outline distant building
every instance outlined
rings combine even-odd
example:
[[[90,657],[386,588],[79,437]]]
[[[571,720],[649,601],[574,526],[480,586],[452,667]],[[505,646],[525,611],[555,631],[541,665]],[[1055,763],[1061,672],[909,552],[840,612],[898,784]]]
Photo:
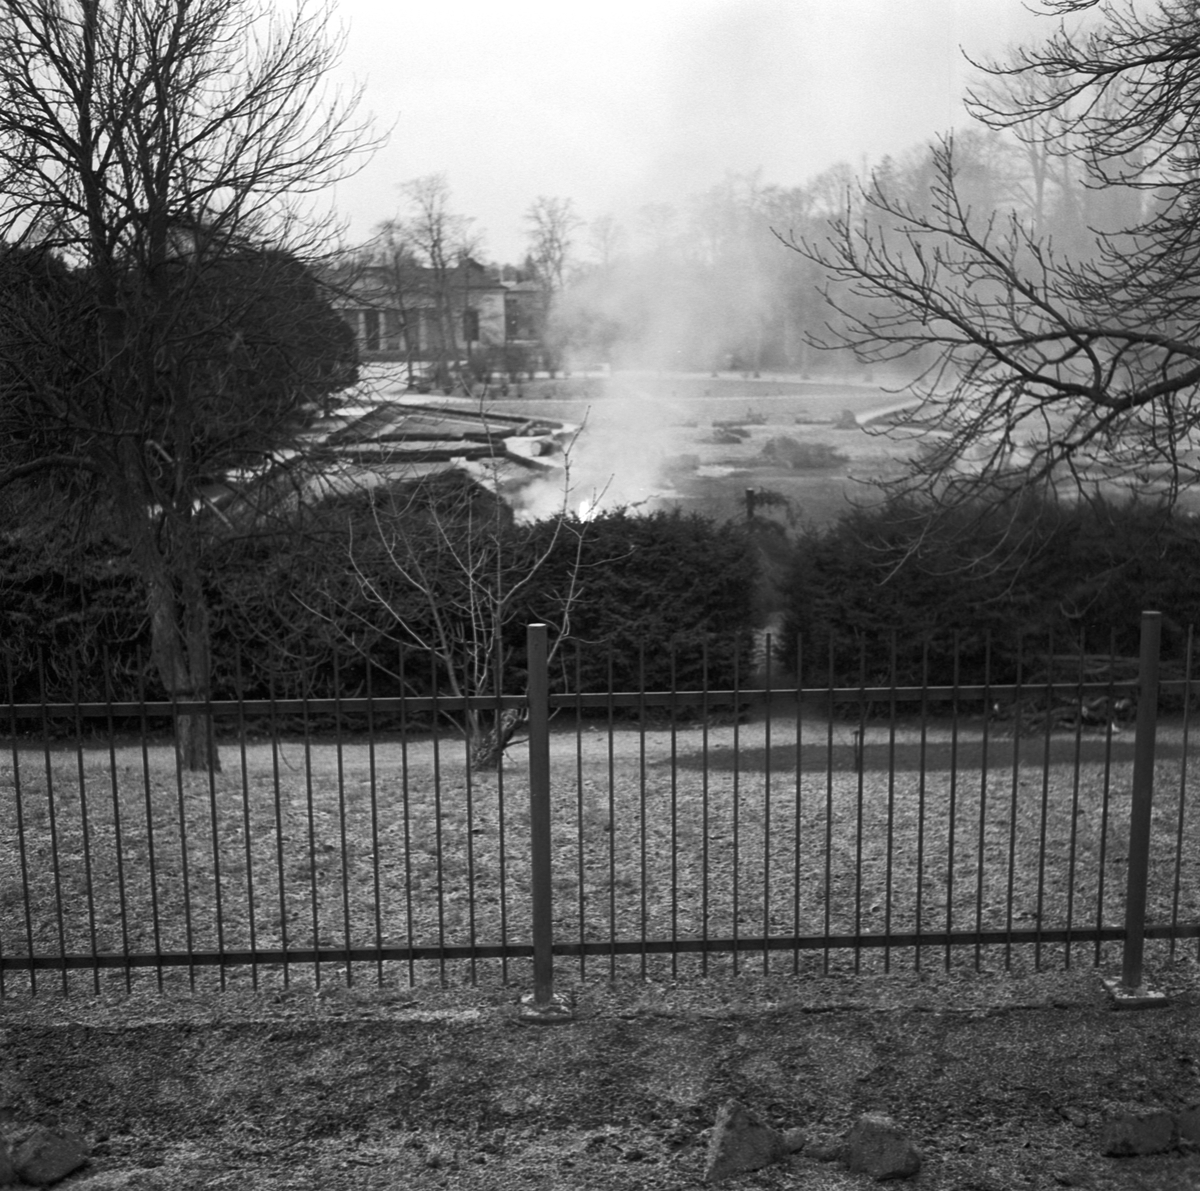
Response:
[[[529,281],[502,279],[500,272],[467,257],[444,273],[403,260],[393,264],[369,264],[343,271],[337,282],[335,304],[354,333],[364,360],[405,360],[413,364],[453,364],[483,352],[497,357],[495,363],[502,364],[500,353],[509,348],[538,349],[546,299],[541,286]]]
[[[547,293],[539,283],[527,280],[506,282],[505,305],[505,318],[506,340],[508,344],[535,348],[541,345],[546,312]]]

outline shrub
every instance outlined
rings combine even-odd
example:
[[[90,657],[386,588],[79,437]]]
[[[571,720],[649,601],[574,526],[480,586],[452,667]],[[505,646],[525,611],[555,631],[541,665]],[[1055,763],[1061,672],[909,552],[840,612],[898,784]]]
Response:
[[[1014,682],[1019,666],[1026,679],[1051,655],[1137,654],[1140,610],[1162,610],[1167,631],[1164,651],[1179,650],[1188,624],[1200,617],[1200,524],[1155,507],[1137,504],[1080,503],[1071,505],[1031,499],[1015,508],[962,507],[948,512],[896,501],[871,510],[855,510],[826,530],[810,530],[798,540],[786,589],[787,612],[780,644],[781,660],[794,664],[800,649],[808,678],[821,683],[829,677],[831,650],[834,682],[889,683],[894,642],[898,682],[919,684],[927,664],[931,682],[952,683],[956,671],[961,682]]]
[[[426,653],[400,646],[396,620],[427,627],[434,615],[452,616],[463,595],[461,571],[444,565],[445,599],[437,605],[406,585],[371,532],[370,501],[361,495],[328,502],[289,532],[214,543],[206,563],[213,661],[213,698],[314,698],[429,691],[439,665]],[[623,511],[567,525],[546,562],[515,598],[504,641],[509,660],[505,684],[510,693],[524,686],[525,625],[538,620],[561,626],[565,598],[577,566],[578,590],[557,672],[558,688],[603,689],[611,677],[619,689],[634,689],[643,676],[652,688],[699,686],[706,673],[712,685],[731,686],[737,657],[748,650],[757,588],[756,551],[743,529],[691,514],[635,516]],[[84,700],[130,700],[161,695],[148,655],[148,636],[141,583],[115,548],[102,542],[72,556],[49,542],[0,540],[0,571],[6,578],[0,616],[8,663],[0,659],[0,682],[11,668],[13,699],[36,702],[43,672],[47,699],[69,702],[76,687]],[[513,576],[525,576],[554,533],[550,521],[527,526],[487,518],[491,530],[504,536],[504,564]],[[432,537],[427,565],[438,565]],[[408,536],[420,548],[421,534]]]
[[[830,444],[822,442],[801,442],[789,436],[776,436],[767,440],[761,452],[764,458],[778,465],[798,470],[820,470],[838,467],[848,462],[848,456],[838,451]]]
[[[0,605],[0,637],[5,649],[0,661],[0,686],[14,702],[35,702],[44,694],[47,701],[70,701],[76,692],[83,701],[136,699],[150,643],[141,585],[122,554],[103,541],[81,549],[68,549],[44,536],[0,538],[0,574],[4,577]]]
[[[754,548],[741,528],[696,514],[660,512],[638,517],[622,509],[580,524],[580,597],[570,617],[570,631],[561,662],[565,684],[587,690],[607,689],[610,671],[616,689],[636,690],[643,677],[648,689],[668,690],[673,680],[680,688],[701,686],[706,674],[711,685],[732,685],[737,655],[747,652],[755,612],[758,572]],[[573,543],[563,537],[558,555],[542,576],[526,607],[528,617],[539,619],[539,604],[547,593],[561,591],[574,564]],[[547,523],[536,532],[551,532]]]

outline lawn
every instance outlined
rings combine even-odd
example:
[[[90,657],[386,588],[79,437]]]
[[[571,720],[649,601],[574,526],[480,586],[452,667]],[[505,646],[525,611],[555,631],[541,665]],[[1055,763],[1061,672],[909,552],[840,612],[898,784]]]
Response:
[[[740,950],[732,960],[693,951],[618,956],[614,943],[720,940],[932,931],[1047,930],[1123,925],[1132,732],[1013,737],[1011,727],[972,720],[870,724],[859,752],[851,724],[807,713],[752,723],[650,728],[558,721],[551,741],[555,941],[598,945],[601,954],[559,958],[559,970],[589,974],[694,972],[715,965],[778,972],[943,963],[1092,963],[1104,950],[1089,942],[921,948]],[[170,745],[129,743],[10,748],[0,768],[0,947],[7,956],[406,946],[465,946],[529,941],[528,772],[523,745],[513,749],[501,775],[470,778],[459,739],[427,734],[410,738],[226,741],[223,772],[213,778],[177,772]],[[1200,821],[1188,797],[1180,724],[1160,726],[1148,921],[1200,924]],[[524,960],[444,960],[353,965],[356,979],[495,981]],[[289,965],[288,977],[343,978],[345,963]],[[94,974],[41,972],[37,984],[91,986]],[[27,974],[8,971],[7,992],[27,987]],[[126,980],[118,968],[102,979]]]

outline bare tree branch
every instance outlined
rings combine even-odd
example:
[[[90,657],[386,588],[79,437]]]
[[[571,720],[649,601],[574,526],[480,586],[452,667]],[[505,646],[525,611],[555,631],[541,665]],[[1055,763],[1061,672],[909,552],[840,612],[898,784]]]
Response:
[[[0,239],[6,241],[0,290],[0,424],[0,473],[12,482],[52,466],[85,469],[98,479],[89,498],[104,503],[145,585],[155,667],[169,695],[202,698],[208,690],[211,659],[202,567],[204,486],[225,470],[262,457],[295,430],[307,404],[353,378],[352,348],[303,260],[322,247],[326,224],[310,207],[316,192],[353,172],[372,146],[354,94],[342,97],[325,85],[339,47],[328,35],[329,10],[303,1],[287,12],[246,0],[4,0],[0,5]],[[217,763],[206,722],[185,720],[179,751],[188,767]]]

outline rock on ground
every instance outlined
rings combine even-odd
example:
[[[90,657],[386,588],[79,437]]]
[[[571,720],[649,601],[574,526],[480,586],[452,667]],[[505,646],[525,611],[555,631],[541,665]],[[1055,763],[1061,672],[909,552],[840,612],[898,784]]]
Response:
[[[17,1148],[12,1157],[17,1173],[24,1182],[37,1186],[47,1186],[64,1178],[88,1160],[88,1150],[82,1139],[70,1134],[59,1134],[39,1125]]]
[[[737,1100],[728,1100],[719,1112],[710,1140],[704,1178],[708,1182],[715,1182],[739,1173],[759,1169],[779,1160],[793,1148],[780,1132],[764,1124]]]
[[[867,1174],[878,1181],[908,1177],[917,1173],[921,1164],[920,1154],[891,1118],[874,1114],[866,1114],[860,1118],[846,1136],[843,1161],[851,1171]]]

